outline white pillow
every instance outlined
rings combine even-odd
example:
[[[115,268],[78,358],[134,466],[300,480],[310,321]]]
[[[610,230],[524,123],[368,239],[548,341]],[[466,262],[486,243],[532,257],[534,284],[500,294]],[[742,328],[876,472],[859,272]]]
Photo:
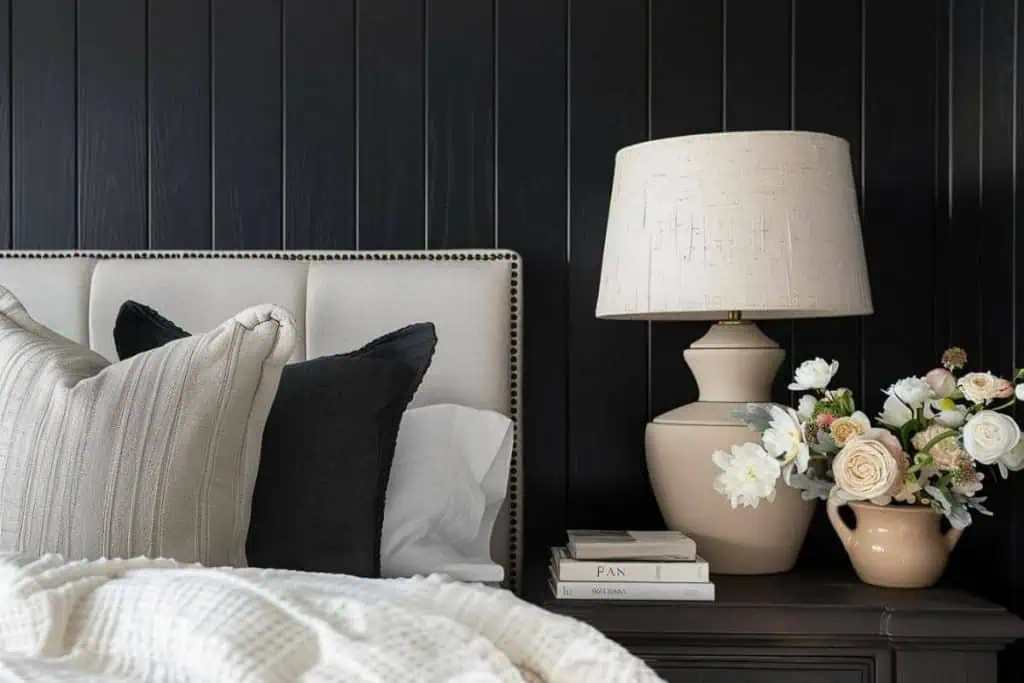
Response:
[[[280,307],[265,305],[247,309],[208,333],[186,338],[115,364],[33,320],[14,296],[0,286],[0,550],[33,554],[60,553],[70,560],[148,555],[213,565],[245,565],[245,544],[263,431],[282,371],[297,342],[292,317]]]
[[[386,495],[381,548],[382,576],[391,577],[443,573],[462,581],[499,582],[504,578],[504,567],[493,562],[490,556],[491,536],[497,516],[505,498],[513,441],[512,421],[496,412],[449,404],[440,404],[407,410],[403,417]]]

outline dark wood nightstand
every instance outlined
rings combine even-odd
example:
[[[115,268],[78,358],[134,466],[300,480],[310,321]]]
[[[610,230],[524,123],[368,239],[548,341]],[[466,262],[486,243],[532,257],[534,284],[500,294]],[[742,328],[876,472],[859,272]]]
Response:
[[[549,610],[586,621],[648,662],[667,681],[716,683],[936,683],[943,681],[990,683],[997,682],[997,654],[1013,641],[1024,636],[1024,621],[997,606],[958,591],[942,588],[914,591],[880,589],[861,584],[853,577],[825,577],[794,573],[765,577],[714,577],[718,599],[715,603],[560,601],[553,598],[538,567],[530,567],[526,597]]]

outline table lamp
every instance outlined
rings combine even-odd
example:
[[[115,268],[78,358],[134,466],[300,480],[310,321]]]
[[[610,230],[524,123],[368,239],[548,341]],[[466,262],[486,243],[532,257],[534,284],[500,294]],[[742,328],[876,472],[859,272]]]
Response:
[[[794,565],[813,513],[813,503],[802,501],[798,491],[779,483],[774,503],[763,501],[758,508],[733,508],[712,486],[717,472],[711,453],[758,437],[729,414],[749,402],[769,402],[772,381],[786,353],[756,326],[755,320],[870,315],[872,307],[848,143],[832,135],[795,131],[766,131],[705,134],[655,140],[626,147],[617,152],[596,313],[599,318],[716,321],[683,355],[697,380],[699,400],[656,417],[646,428],[646,455],[652,486],[667,525],[690,534],[715,573],[758,574],[786,571]]]

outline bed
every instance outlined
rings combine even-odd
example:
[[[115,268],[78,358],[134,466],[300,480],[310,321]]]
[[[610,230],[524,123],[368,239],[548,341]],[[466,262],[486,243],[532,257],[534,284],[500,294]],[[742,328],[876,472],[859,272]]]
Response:
[[[102,680],[330,680],[654,680],[648,668],[586,626],[530,607],[506,592],[436,576],[381,581],[312,573],[246,568],[199,568],[172,561],[137,558],[66,561],[59,556],[0,555],[0,610],[17,618],[0,620],[0,680],[44,680],[62,677]],[[438,344],[432,363],[410,406],[452,403],[498,412],[512,419],[514,437],[507,475],[507,493],[490,539],[490,558],[504,569],[504,586],[515,594],[521,589],[523,536],[521,383],[522,297],[521,263],[516,253],[499,250],[409,252],[6,252],[0,256],[0,281],[41,324],[113,361],[118,360],[110,330],[125,299],[145,301],[188,329],[206,330],[245,307],[270,303],[291,311],[297,338],[290,360],[300,361],[347,349],[412,320],[430,320],[436,325]],[[181,603],[172,620],[154,604]]]

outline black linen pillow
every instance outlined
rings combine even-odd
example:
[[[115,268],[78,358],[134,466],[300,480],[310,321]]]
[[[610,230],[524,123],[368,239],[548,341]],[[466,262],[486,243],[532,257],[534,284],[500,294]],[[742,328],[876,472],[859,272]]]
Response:
[[[429,367],[437,343],[436,332],[433,323],[417,323],[385,335],[352,352],[286,365],[264,432],[246,548],[249,566],[349,574],[367,577],[379,577],[381,535],[386,491],[402,415]],[[190,335],[143,303],[126,301],[119,310],[114,329],[115,346],[121,360]]]

